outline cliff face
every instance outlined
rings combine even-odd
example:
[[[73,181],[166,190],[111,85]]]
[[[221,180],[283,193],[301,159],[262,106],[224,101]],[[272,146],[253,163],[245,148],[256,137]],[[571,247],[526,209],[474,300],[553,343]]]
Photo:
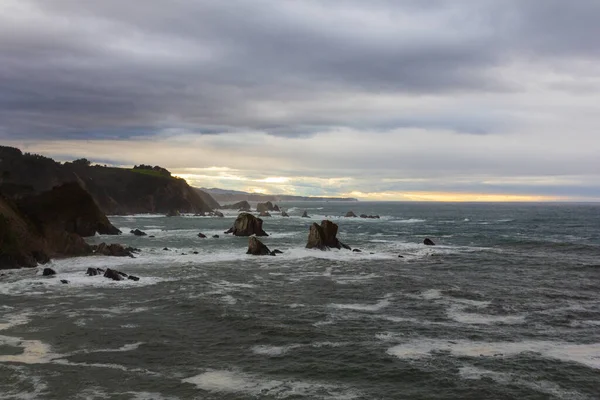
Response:
[[[84,162],[77,162],[61,164],[49,158],[36,155],[24,154],[18,149],[0,146],[0,190],[7,195],[19,197],[49,190],[58,185],[70,182],[77,182],[89,192],[105,214],[165,213],[175,210],[192,213],[209,212],[213,207],[206,203],[198,192],[187,184],[184,180],[172,177],[164,170],[139,168],[130,169],[90,166]]]
[[[117,234],[121,232],[111,224],[88,193],[76,183],[70,183],[55,188],[48,192],[14,201],[0,195],[0,269],[27,267],[33,267],[40,263],[44,263],[53,257],[82,256],[92,254],[92,248],[84,241],[83,236],[91,236],[97,233],[108,234]]]
[[[217,209],[221,208],[221,205],[208,193],[200,189],[194,188],[195,191],[199,194],[202,199],[207,205],[213,209]]]

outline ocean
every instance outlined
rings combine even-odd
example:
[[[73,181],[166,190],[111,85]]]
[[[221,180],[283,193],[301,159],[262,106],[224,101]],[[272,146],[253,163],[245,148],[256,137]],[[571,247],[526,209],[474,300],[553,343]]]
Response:
[[[119,237],[93,237],[90,243],[117,242],[142,249],[136,258],[87,257],[52,261],[57,277],[42,277],[41,268],[6,271],[0,278],[0,399],[600,399],[600,205],[584,204],[358,203],[281,203],[291,216],[264,218],[264,228],[271,236],[261,239],[271,250],[280,249],[284,254],[260,257],[245,255],[249,239],[222,234],[231,226],[238,212],[228,211],[225,218],[184,216],[168,218],[160,215],[114,216],[109,219],[125,233]],[[328,218],[339,225],[338,239],[363,252],[305,250],[310,223]],[[140,281],[111,281],[101,276],[85,276],[87,267],[113,268],[140,277]],[[343,218],[350,209],[357,214],[379,214],[381,219]],[[138,228],[155,237],[136,237],[126,232]],[[437,246],[422,245],[428,236]],[[305,209],[311,218],[299,217]]]

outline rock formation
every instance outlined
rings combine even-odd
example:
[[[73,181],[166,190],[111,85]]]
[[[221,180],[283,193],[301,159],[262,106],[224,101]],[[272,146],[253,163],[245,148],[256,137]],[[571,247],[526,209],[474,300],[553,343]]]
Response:
[[[271,217],[271,214],[267,211],[261,211],[259,215],[261,217]]]
[[[350,211],[346,213],[345,217],[348,218],[355,218],[358,216],[352,211]]]
[[[268,247],[261,242],[257,237],[253,236],[249,238],[249,244],[248,249],[246,254],[257,255],[274,255],[268,248]]]
[[[173,217],[180,216],[181,214],[179,210],[171,210],[165,215],[168,217]]]
[[[426,245],[431,246],[435,245],[435,244],[431,239],[427,238],[425,238],[423,242],[425,246]]]
[[[251,211],[251,207],[249,203],[248,202],[244,200],[233,204],[228,205],[224,205],[220,208],[225,209],[229,209],[243,211]]]
[[[93,247],[94,254],[99,255],[111,256],[120,257],[133,257],[133,251],[140,251],[127,246],[127,248],[119,244],[111,244],[107,245],[106,243],[100,243],[97,247]]]
[[[281,216],[284,217],[289,217],[288,213],[286,211],[282,210],[281,212]]]
[[[130,233],[136,236],[145,236],[148,234],[138,229],[133,229],[135,230],[131,230]]]
[[[372,215],[362,214],[361,213],[360,218],[367,219],[380,219],[380,216],[378,215]]]
[[[306,210],[305,210],[302,215],[302,218],[310,218]]]
[[[281,211],[279,206],[275,204],[273,207],[273,210],[271,211],[279,212]]]
[[[200,238],[206,238],[207,236],[205,234],[201,233],[200,232],[197,236]]]
[[[2,191],[6,193],[5,187],[11,190],[10,196],[21,196],[49,191],[52,187],[65,183],[78,182],[93,198],[104,213],[109,215],[143,213],[155,213],[166,214],[172,209],[187,213],[211,211],[211,207],[204,201],[199,193],[188,185],[185,180],[173,177],[164,168],[144,166],[132,169],[105,167],[79,161],[61,164],[49,158],[32,154],[23,154],[19,149],[0,146],[0,171],[4,171],[1,186]]]
[[[338,225],[328,220],[322,220],[320,227],[316,222],[311,225],[306,248],[317,248],[321,250],[327,250],[331,248],[335,248],[339,249],[344,248],[350,250],[352,249],[338,240],[336,236],[338,231]]]
[[[256,208],[257,210],[257,212],[274,211],[274,207],[272,203],[269,201],[268,201],[264,203],[258,203]]]
[[[230,233],[236,236],[249,236],[253,235],[260,236],[269,236],[262,228],[263,221],[259,218],[257,218],[252,215],[248,213],[241,213],[237,218],[234,223],[233,227],[224,233]]]

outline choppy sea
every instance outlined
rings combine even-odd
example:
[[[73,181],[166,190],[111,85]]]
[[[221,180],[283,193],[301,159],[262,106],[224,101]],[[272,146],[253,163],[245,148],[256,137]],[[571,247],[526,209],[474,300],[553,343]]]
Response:
[[[117,242],[142,249],[136,258],[87,257],[52,261],[57,277],[41,277],[41,268],[7,271],[0,278],[0,399],[600,399],[600,204],[503,204],[361,203],[282,203],[291,216],[264,218],[265,245],[285,252],[277,256],[254,257],[245,254],[249,239],[222,234],[232,224],[238,212],[227,212],[225,218],[147,215],[111,217],[111,221],[124,232],[138,228],[155,237],[136,237],[126,232],[119,237],[93,237],[90,243]],[[310,223],[327,218],[340,225],[339,239],[362,252],[305,250]],[[141,277],[140,281],[114,282],[100,276],[85,276],[87,267],[113,268]],[[380,214],[380,219],[343,218],[349,209],[358,214]],[[426,236],[438,244],[432,247],[421,244]],[[311,218],[300,218],[305,209]]]

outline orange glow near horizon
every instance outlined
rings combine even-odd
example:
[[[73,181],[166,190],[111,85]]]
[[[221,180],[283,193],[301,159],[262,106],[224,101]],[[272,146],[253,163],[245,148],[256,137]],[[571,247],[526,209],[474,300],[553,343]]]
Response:
[[[386,201],[421,201],[444,202],[537,202],[560,201],[568,200],[567,198],[552,196],[530,195],[500,194],[470,193],[434,192],[386,192],[364,193],[355,191],[344,195],[350,197],[355,197],[361,200]]]

